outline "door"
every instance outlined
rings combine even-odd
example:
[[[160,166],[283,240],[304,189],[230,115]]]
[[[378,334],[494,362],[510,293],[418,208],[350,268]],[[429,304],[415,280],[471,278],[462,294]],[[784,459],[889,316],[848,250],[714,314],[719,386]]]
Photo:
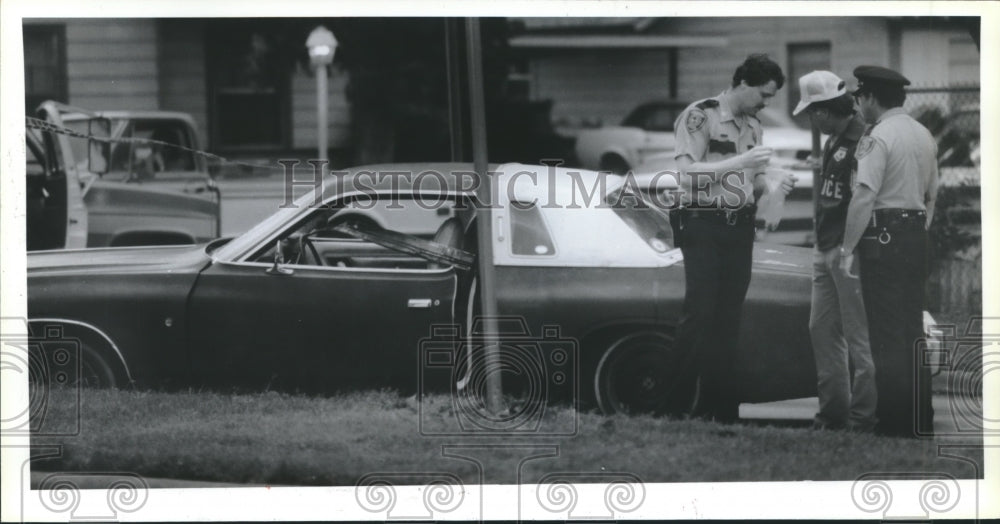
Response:
[[[201,274],[190,299],[192,366],[199,379],[209,383],[243,384],[256,388],[263,386],[326,391],[363,388],[392,388],[411,392],[417,386],[420,339],[430,336],[432,325],[452,323],[457,273],[452,269],[396,269],[375,263],[368,267],[342,267],[299,263],[285,266],[292,274],[269,272],[273,250],[250,262],[213,264]],[[355,240],[330,240],[318,249],[325,260],[336,261],[338,242],[346,249]],[[372,261],[373,256],[350,259]],[[397,252],[386,255],[398,258]]]
[[[798,103],[800,99],[798,80],[801,76],[815,70],[831,70],[831,44],[827,42],[814,42],[812,43],[797,43],[788,45],[788,56],[789,64],[787,78],[789,102],[787,106],[789,114]],[[811,125],[807,114],[803,112],[793,118],[797,125],[805,129],[809,129]]]
[[[115,120],[114,137],[120,139],[140,139],[136,141],[118,141],[112,146],[110,172],[111,177],[145,185],[149,187],[199,196],[211,200],[215,198],[210,189],[210,178],[202,158],[192,152],[199,148],[191,125],[182,119],[166,118],[134,118],[125,120]]]

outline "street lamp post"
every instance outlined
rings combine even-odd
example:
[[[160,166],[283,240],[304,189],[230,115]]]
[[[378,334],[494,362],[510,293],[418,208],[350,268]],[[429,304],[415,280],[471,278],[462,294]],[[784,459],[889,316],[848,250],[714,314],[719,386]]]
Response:
[[[306,43],[312,65],[316,68],[317,90],[317,106],[318,160],[326,162],[328,158],[328,103],[327,66],[332,63],[338,43],[333,33],[323,26],[319,26],[312,31],[308,37]]]

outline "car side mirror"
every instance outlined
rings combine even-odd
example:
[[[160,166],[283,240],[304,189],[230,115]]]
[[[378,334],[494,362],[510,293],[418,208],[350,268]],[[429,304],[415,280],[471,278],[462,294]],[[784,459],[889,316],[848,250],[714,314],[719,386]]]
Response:
[[[109,171],[111,143],[110,144],[111,126],[111,122],[108,118],[96,117],[88,120],[88,134],[90,138],[88,141],[88,171],[99,175],[103,175]]]
[[[276,241],[273,264],[266,272],[268,275],[290,275],[294,273],[293,269],[282,267],[285,262],[284,252],[286,248],[285,241],[279,239]]]

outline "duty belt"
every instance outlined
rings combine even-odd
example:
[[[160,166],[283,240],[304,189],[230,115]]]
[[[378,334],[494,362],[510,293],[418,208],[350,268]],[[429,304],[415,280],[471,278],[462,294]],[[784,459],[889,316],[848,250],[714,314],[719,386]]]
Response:
[[[712,222],[721,223],[732,226],[742,223],[748,223],[753,224],[755,219],[756,206],[750,205],[739,208],[715,208],[685,207],[680,211],[688,217],[697,217]]]
[[[885,208],[874,211],[862,238],[867,239],[876,239],[882,244],[887,244],[891,241],[893,232],[915,231],[925,229],[926,223],[926,212],[922,210],[891,208]]]

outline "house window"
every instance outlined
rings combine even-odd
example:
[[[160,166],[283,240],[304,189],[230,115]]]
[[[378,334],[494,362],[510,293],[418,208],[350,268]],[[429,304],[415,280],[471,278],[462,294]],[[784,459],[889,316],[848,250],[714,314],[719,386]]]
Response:
[[[290,109],[289,90],[291,59],[280,54],[276,34],[260,23],[241,21],[225,21],[210,25],[207,42],[209,80],[210,132],[213,147],[225,150],[287,149],[290,139]]]
[[[788,107],[789,115],[800,99],[798,79],[802,76],[814,70],[831,70],[831,44],[827,42],[818,42],[816,43],[801,43],[788,45],[788,70],[786,74],[789,100]],[[807,114],[803,112],[793,118],[798,125],[808,129],[811,125]]]
[[[61,25],[25,25],[23,29],[24,51],[26,110],[31,114],[41,102],[50,99],[67,103],[67,90],[65,48],[65,28]]]

